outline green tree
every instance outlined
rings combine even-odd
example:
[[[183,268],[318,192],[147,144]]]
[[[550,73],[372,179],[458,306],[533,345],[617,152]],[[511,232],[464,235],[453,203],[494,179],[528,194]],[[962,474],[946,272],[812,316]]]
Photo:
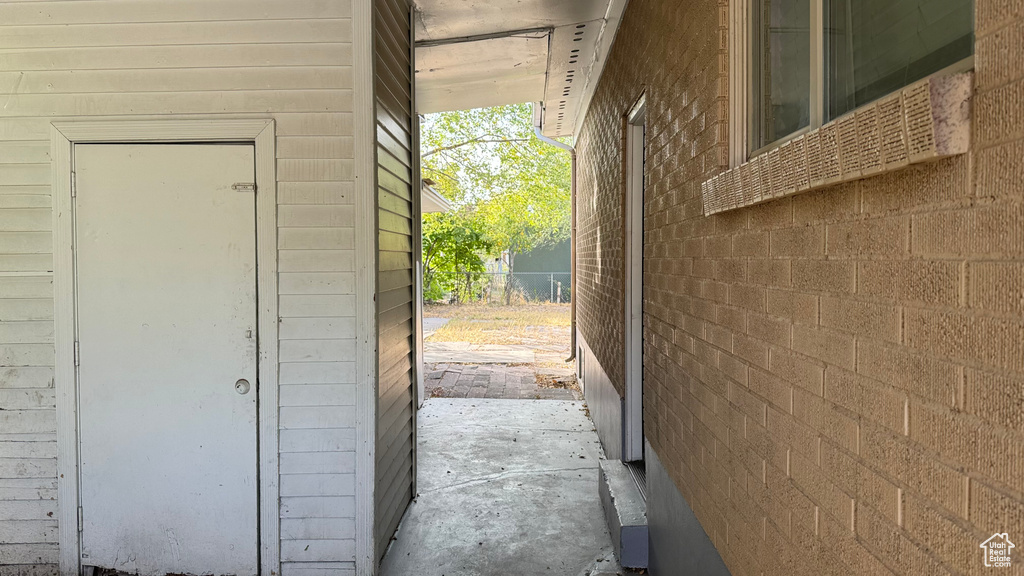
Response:
[[[493,254],[509,253],[509,273],[514,271],[515,257],[539,247],[560,242],[568,238],[570,233],[570,158],[565,152],[537,138],[532,129],[532,106],[525,104],[464,111],[446,112],[425,116],[422,125],[421,145],[423,176],[436,182],[435,189],[451,201],[458,216],[451,219],[426,217],[424,221],[424,258],[428,243],[437,242],[441,252],[454,246],[454,235],[460,228],[450,226],[456,221],[466,228],[478,232]],[[462,235],[461,240],[472,244],[472,237]]]
[[[451,293],[463,300],[469,299],[473,293],[473,286],[485,269],[480,253],[488,251],[491,246],[472,220],[467,218],[465,214],[460,211],[424,215],[422,251],[423,249],[424,291],[425,297],[432,300],[440,299],[446,293]]]

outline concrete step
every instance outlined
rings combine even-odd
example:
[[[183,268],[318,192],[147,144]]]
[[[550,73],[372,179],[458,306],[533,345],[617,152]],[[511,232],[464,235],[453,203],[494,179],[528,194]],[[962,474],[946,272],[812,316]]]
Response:
[[[617,460],[601,460],[599,470],[599,491],[607,523],[620,564],[625,568],[646,568],[648,564],[648,531],[646,511],[646,504],[630,472],[622,462]]]

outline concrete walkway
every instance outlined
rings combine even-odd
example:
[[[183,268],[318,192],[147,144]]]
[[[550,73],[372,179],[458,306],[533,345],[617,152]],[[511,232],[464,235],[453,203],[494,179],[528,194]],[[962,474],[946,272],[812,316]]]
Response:
[[[449,322],[450,318],[424,317],[422,321],[423,338],[426,339]]]
[[[382,566],[382,576],[599,576],[623,573],[615,561],[597,490],[598,460],[602,455],[599,442],[581,401],[428,399],[419,415],[419,464],[418,497],[407,513]]]

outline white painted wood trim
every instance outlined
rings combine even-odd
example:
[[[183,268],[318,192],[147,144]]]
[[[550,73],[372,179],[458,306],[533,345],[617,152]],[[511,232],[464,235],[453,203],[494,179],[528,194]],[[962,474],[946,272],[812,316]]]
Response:
[[[278,442],[278,336],[276,163],[274,121],[267,119],[241,120],[174,120],[58,122],[52,124],[55,324],[55,390],[57,397],[58,436],[59,559],[61,576],[74,576],[80,573],[80,536],[77,529],[79,498],[77,394],[76,371],[74,366],[75,308],[71,183],[74,144],[94,142],[134,143],[141,142],[227,142],[250,141],[255,144],[257,197],[257,214],[256,218],[259,316],[258,337],[268,345],[260,347],[259,392],[259,439],[261,572],[267,575],[280,574],[280,536]]]
[[[258,386],[260,498],[260,554],[261,573],[268,576],[281,575],[279,431],[279,347],[277,201],[275,122],[271,119],[255,137],[256,183],[257,298],[259,311],[257,334],[260,357]]]
[[[576,112],[573,133],[576,137],[580,134],[585,118],[597,89],[623,18],[628,5],[628,0],[609,0],[608,5],[599,34],[591,71],[587,78],[579,107]]]
[[[625,229],[626,245],[625,249],[626,269],[624,318],[625,326],[625,393],[623,419],[623,461],[637,461],[643,459],[643,331],[642,282],[643,260],[643,223],[645,99],[641,97],[627,116],[627,148],[625,216]]]
[[[810,4],[811,47],[810,54],[810,117],[809,130],[817,129],[824,124],[825,76],[824,13],[824,0],[812,0]]]
[[[78,527],[79,496],[77,398],[76,369],[74,363],[74,344],[76,336],[74,308],[73,227],[73,204],[71,196],[72,162],[72,143],[57,127],[51,127],[53,225],[54,243],[53,265],[54,271],[55,388],[57,420],[57,460],[59,517],[58,522],[59,569],[62,576],[77,576],[80,571],[80,541]]]
[[[356,576],[373,576],[377,570],[374,532],[375,520],[375,486],[377,426],[377,348],[378,344],[375,293],[376,289],[377,227],[374,79],[373,28],[373,8],[371,0],[353,0],[352,18],[354,133],[356,300],[356,469],[355,509]]]
[[[729,2],[729,120],[728,124],[729,142],[729,167],[738,166],[747,160],[747,143],[749,118],[748,95],[750,82],[749,55],[749,43],[751,31],[747,14],[749,7],[749,0]]]
[[[236,141],[254,141],[274,121],[269,119],[182,120],[175,119],[167,120],[142,120],[138,121],[126,120],[69,122],[56,122],[52,125],[68,140],[74,143],[101,142],[201,142]]]

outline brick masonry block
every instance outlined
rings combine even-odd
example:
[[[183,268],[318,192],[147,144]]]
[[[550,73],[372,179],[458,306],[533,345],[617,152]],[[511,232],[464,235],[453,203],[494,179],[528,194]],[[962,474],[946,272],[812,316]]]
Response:
[[[830,187],[801,194],[793,197],[793,204],[794,224],[801,225],[845,220],[860,211],[860,185],[859,181],[854,181],[835,185]]]
[[[883,173],[860,181],[861,203],[862,212],[868,214],[892,213],[897,211],[908,212],[918,212],[931,210],[938,206],[953,205],[961,203],[971,195],[970,178],[971,173],[969,160],[964,156],[954,156],[928,163],[912,165],[892,172]]]
[[[858,294],[894,302],[941,304],[954,306],[959,303],[961,291],[962,266],[959,262],[914,260],[912,261],[862,261],[858,263],[857,284]]]
[[[733,335],[733,352],[738,356],[747,362],[764,369],[768,369],[768,362],[769,348],[767,344],[757,339],[745,335],[745,334],[738,333]]]
[[[845,493],[836,486],[830,474],[819,466],[814,459],[806,458],[798,453],[791,455],[790,464],[791,475],[794,483],[820,507],[820,515],[828,515],[836,522],[844,523],[847,530],[850,524],[851,496]],[[824,520],[819,517],[819,524]]]
[[[945,564],[960,572],[974,574],[980,572],[980,557],[978,545],[984,538],[966,526],[962,520],[952,518],[929,506],[927,502],[918,498],[908,497],[906,501],[905,524],[907,530]]]
[[[971,483],[970,494],[970,520],[985,534],[998,532],[1003,533],[1017,534],[1024,533],[1024,504],[1020,497],[1019,492],[1015,494],[976,481]]]
[[[793,328],[793,349],[805,355],[821,360],[827,364],[853,370],[855,366],[855,356],[856,352],[854,336],[826,328],[820,328],[796,324]]]
[[[973,109],[976,143],[982,147],[1004,141],[1021,138],[1024,134],[1024,81],[1018,80],[988,91],[977,94],[974,99]]]
[[[1020,0],[978,0],[976,8],[976,33],[982,37],[994,30],[1018,19],[1024,19],[1024,3]]]
[[[764,257],[768,255],[769,251],[769,236],[768,232],[762,231],[754,231],[736,234],[733,238],[733,256]]]
[[[865,338],[858,341],[857,364],[856,373],[944,406],[955,406],[959,396],[960,369],[957,365],[920,353],[908,348]]]
[[[739,259],[722,259],[715,262],[715,279],[727,282],[742,282],[746,278],[747,272],[747,261]]]
[[[794,390],[793,407],[793,413],[796,418],[819,433],[829,438],[842,448],[852,453],[858,453],[859,429],[859,423],[841,410],[837,409],[836,405],[822,397],[806,391],[798,387]]]
[[[854,293],[856,280],[856,264],[851,261],[819,260],[794,260],[792,266],[793,286],[799,289],[818,292],[845,293]]]
[[[732,236],[726,235],[718,235],[704,238],[703,252],[704,256],[716,258],[728,257],[732,255],[732,248],[733,240]]]
[[[775,230],[770,231],[770,253],[772,257],[817,257],[824,254],[825,244],[825,228],[821,226],[804,226],[800,227]]]
[[[873,255],[891,258],[906,255],[909,249],[910,221],[909,217],[893,217],[889,218],[877,218],[830,224],[827,228],[827,252],[829,256],[838,256],[843,257]]]
[[[1024,262],[972,262],[967,264],[968,292],[968,302],[971,308],[1019,316],[1024,316]]]
[[[815,394],[823,395],[824,367],[813,361],[790,352],[772,348],[770,352],[769,369],[774,374],[795,385]]]
[[[913,231],[911,237],[911,252],[920,256],[1016,258],[1024,258],[1024,204],[1005,203],[959,210],[922,214],[913,216]]]
[[[791,284],[791,261],[787,260],[769,259],[752,259],[748,261],[747,270],[747,281],[755,284],[781,288],[788,288]]]
[[[768,372],[751,367],[748,371],[748,380],[750,390],[782,411],[792,412],[793,386],[785,380]]]
[[[877,338],[892,342],[898,342],[900,334],[900,316],[899,311],[896,307],[849,299],[825,296],[820,299],[820,325],[855,334],[870,334]]]
[[[1020,178],[1020,174],[1024,173],[1024,140],[1018,140],[983,149],[977,153],[977,183],[975,195],[981,197],[990,197],[1021,198],[1024,194],[1024,179]]]
[[[749,214],[749,228],[756,230],[769,230],[775,228],[781,228],[791,225],[793,221],[793,211],[791,198],[785,198],[750,207],[749,211],[744,211]]]
[[[817,434],[812,429],[796,419],[792,414],[781,411],[769,405],[767,416],[767,430],[776,449],[775,454],[775,467],[784,474],[788,468],[788,458],[787,451],[793,450],[809,458],[815,457],[817,453]]]
[[[729,297],[729,303],[754,312],[764,312],[766,309],[766,293],[763,287],[744,284],[734,284],[730,286]]]
[[[737,357],[730,354],[721,354],[719,357],[719,367],[721,371],[736,382],[745,386],[748,382],[747,373],[747,364]]]
[[[706,333],[708,341],[712,344],[724,350],[728,351],[732,351],[732,341],[733,333],[730,329],[714,324],[708,324]]]
[[[997,318],[969,315],[953,312],[942,312],[908,307],[905,316],[905,341],[910,347],[946,358],[970,361],[997,368],[1024,372],[1024,318]]]
[[[812,325],[818,323],[818,296],[795,291],[768,290],[767,294],[768,300],[768,311],[770,315],[782,317],[791,321]]]
[[[949,462],[990,478],[1008,486],[1019,486],[1024,475],[1024,445],[1018,436],[990,426],[978,426],[974,420],[950,410],[926,404],[912,404],[911,433],[910,437],[930,450],[936,452]]]
[[[975,68],[977,88],[982,92],[1024,77],[1024,61],[1021,57],[1024,52],[1024,20],[1019,20],[982,37],[977,40],[975,47]]]
[[[965,372],[965,412],[976,415],[985,421],[1024,434],[1024,375],[1003,375],[967,368]]]
[[[739,307],[725,306],[719,306],[717,310],[718,314],[716,322],[738,333],[744,333],[746,329],[746,311]]]
[[[645,210],[645,425],[652,445],[733,573],[761,576],[840,574],[972,574],[981,569],[961,564],[959,546],[976,565],[977,540],[995,522],[1017,525],[1024,452],[1020,416],[1021,340],[1020,262],[1024,259],[1024,162],[1024,82],[1019,55],[1024,8],[1023,0],[977,0],[977,93],[973,101],[973,149],[968,153],[707,217],[702,215],[701,184],[728,165],[728,7],[721,1],[638,0],[630,3],[578,138],[577,257],[578,326],[620,393],[623,379],[623,315],[609,312],[623,309],[623,116],[644,89],[648,102]]]
[[[747,334],[766,343],[781,347],[787,348],[791,345],[792,339],[792,327],[790,323],[783,319],[768,316],[759,314],[748,314],[747,321]]]
[[[852,372],[829,366],[825,372],[824,397],[830,401],[854,414],[858,414],[862,420],[870,420],[898,433],[903,433],[905,426],[905,397],[892,387],[872,380]]]
[[[702,297],[715,302],[725,303],[729,303],[729,284],[725,282],[713,281],[702,282],[702,288],[700,294]]]

